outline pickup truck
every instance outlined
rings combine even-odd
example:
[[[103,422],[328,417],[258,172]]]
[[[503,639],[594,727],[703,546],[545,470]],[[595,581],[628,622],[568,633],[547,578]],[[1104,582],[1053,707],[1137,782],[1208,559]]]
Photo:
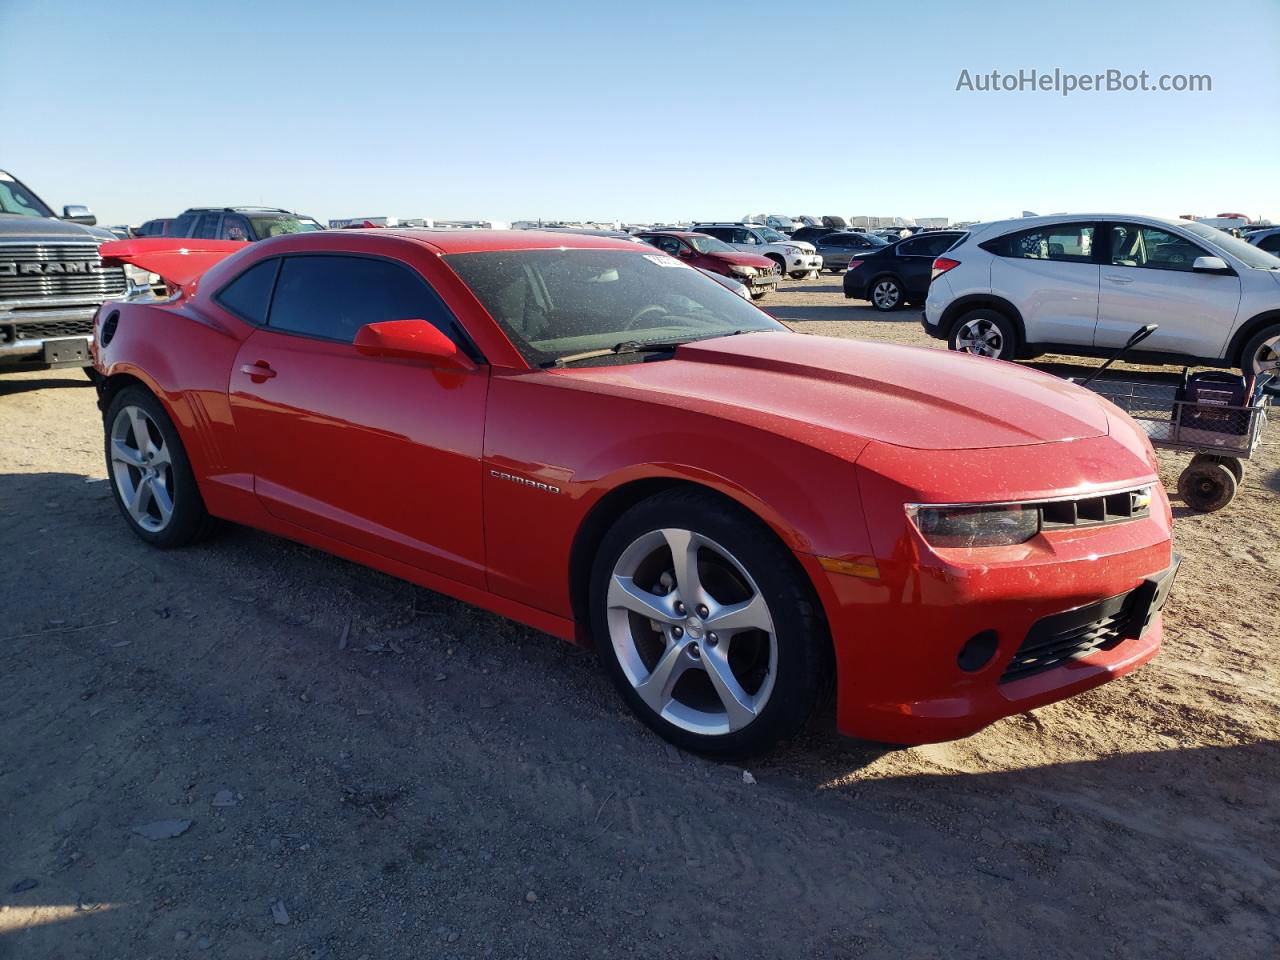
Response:
[[[14,176],[0,169],[0,373],[68,367],[87,367],[91,362],[89,348],[95,312],[103,301],[123,298],[132,291],[147,288],[147,274],[131,267],[132,276],[121,266],[103,267],[98,246],[115,238],[109,230],[95,227],[96,218],[86,206],[65,206],[60,217]]]

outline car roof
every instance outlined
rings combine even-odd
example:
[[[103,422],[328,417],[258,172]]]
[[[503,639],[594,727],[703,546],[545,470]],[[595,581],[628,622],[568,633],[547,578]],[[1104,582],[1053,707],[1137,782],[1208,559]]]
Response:
[[[654,235],[659,234],[680,237],[707,236],[699,231],[693,230],[655,228],[644,230],[636,234],[637,236]]]
[[[384,229],[352,231],[364,235],[396,238],[415,242],[432,247],[442,254],[551,249],[618,249],[653,253],[652,248],[639,244],[634,240],[592,234],[530,230],[470,230],[415,228],[388,228]],[[345,230],[329,230],[324,233],[331,236]],[[302,236],[320,236],[313,233]]]
[[[187,209],[182,213],[230,212],[245,213],[253,212],[260,213],[279,213],[293,215],[293,212],[286,209],[262,206],[206,206],[204,207],[192,207]]]
[[[1096,220],[1115,220],[1140,221],[1185,227],[1189,223],[1196,222],[1177,218],[1169,218],[1151,215],[1127,213],[1068,213],[1053,215],[1043,215],[972,224],[969,230],[1025,226],[1026,228],[1057,223]]]

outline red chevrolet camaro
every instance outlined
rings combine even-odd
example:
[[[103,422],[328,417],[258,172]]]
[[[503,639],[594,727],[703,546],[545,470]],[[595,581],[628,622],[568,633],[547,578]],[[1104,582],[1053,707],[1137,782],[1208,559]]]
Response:
[[[620,693],[644,722],[678,745],[711,752],[755,752],[798,730],[833,687],[841,732],[883,742],[918,743],[964,736],[998,719],[1090,689],[1151,659],[1160,647],[1162,606],[1174,571],[1169,507],[1146,436],[1122,413],[1085,390],[1016,365],[941,351],[799,335],[678,260],[629,241],[556,233],[382,230],[293,234],[252,244],[155,238],[106,244],[103,257],[160,273],[174,291],[168,300],[104,304],[97,317],[95,348],[108,470],[124,518],[137,535],[160,548],[192,543],[219,517],[276,533],[446,593],[579,644],[594,644]]]

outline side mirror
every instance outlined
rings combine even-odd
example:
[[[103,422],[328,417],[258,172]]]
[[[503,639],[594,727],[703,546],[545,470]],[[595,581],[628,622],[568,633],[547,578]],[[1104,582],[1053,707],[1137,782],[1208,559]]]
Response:
[[[66,205],[63,209],[63,214],[61,219],[83,225],[90,226],[96,225],[97,219],[88,206],[78,205]]]
[[[1196,272],[1219,273],[1230,273],[1231,270],[1227,263],[1220,257],[1214,256],[1200,256],[1195,259],[1192,266],[1192,270]]]
[[[476,370],[476,364],[460,350],[455,343],[433,325],[421,319],[406,319],[366,324],[357,331],[353,344],[358,352],[364,356],[420,360],[437,367],[462,371]]]

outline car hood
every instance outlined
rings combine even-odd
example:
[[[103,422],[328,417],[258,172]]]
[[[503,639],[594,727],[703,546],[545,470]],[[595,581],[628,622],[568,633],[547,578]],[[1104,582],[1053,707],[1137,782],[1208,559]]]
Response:
[[[771,268],[775,265],[773,261],[761,255],[737,252],[718,252],[705,255],[728,264]]]
[[[0,242],[8,242],[31,240],[32,242],[90,240],[101,241],[115,239],[114,235],[108,230],[86,226],[56,219],[0,214]]]
[[[589,368],[592,380],[663,394],[686,408],[706,406],[735,419],[780,429],[776,418],[794,423],[797,436],[815,428],[914,449],[973,449],[1041,444],[1106,435],[1109,423],[1101,402],[1090,392],[1043,373],[1013,364],[940,350],[779,332],[724,337],[681,346],[669,360]]]

